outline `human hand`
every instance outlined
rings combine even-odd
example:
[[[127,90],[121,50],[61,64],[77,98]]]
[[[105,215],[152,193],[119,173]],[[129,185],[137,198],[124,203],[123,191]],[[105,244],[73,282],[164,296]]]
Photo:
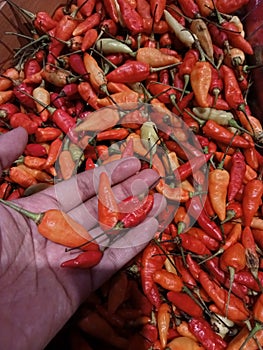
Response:
[[[69,269],[60,267],[61,262],[70,259],[80,253],[66,253],[64,247],[47,240],[39,234],[36,224],[8,207],[1,205],[0,210],[1,219],[0,228],[1,255],[0,260],[0,302],[1,306],[0,319],[1,329],[0,333],[1,345],[2,349],[43,349],[70,317],[91,291],[97,288],[106,280],[141,250],[153,236],[157,229],[158,223],[154,216],[164,208],[165,202],[161,196],[156,195],[154,207],[149,218],[122,238],[113,246],[106,250],[99,265],[89,270],[83,270]],[[140,171],[140,161],[135,158],[128,158],[80,174],[76,177],[56,185],[36,194],[14,201],[19,205],[34,212],[43,212],[52,208],[58,208],[64,210],[87,229],[91,230],[95,223],[96,211],[96,182],[99,172],[103,169],[107,171],[114,186],[114,192],[120,200],[137,191],[148,188],[155,183],[158,177],[157,173],[150,169]],[[27,136],[21,127],[0,137],[0,164],[3,169],[8,166],[22,153],[27,141]],[[16,148],[12,151],[13,147],[14,138],[16,142]],[[95,236],[99,233],[95,228]]]

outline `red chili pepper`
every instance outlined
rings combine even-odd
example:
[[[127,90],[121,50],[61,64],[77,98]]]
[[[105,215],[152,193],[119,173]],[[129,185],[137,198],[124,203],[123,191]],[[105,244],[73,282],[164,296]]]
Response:
[[[116,4],[114,0],[103,0],[103,3],[106,10],[110,18],[116,23],[120,22],[119,21],[119,18],[117,9]]]
[[[98,104],[98,98],[96,93],[90,83],[85,81],[86,82],[80,82],[78,85],[78,91],[82,99],[86,102],[93,108],[96,110],[97,110],[100,108]]]
[[[133,83],[145,80],[150,74],[150,68],[149,64],[141,62],[133,61],[129,61],[116,68],[108,74],[107,73],[106,77],[109,82],[126,83]]]
[[[178,92],[169,85],[163,84],[161,84],[157,82],[150,81],[147,85],[147,88],[151,94],[152,94],[162,102],[165,103],[171,103],[171,95],[176,96],[177,96]]]
[[[9,122],[11,127],[14,128],[20,126],[24,127],[29,135],[33,134],[37,131],[38,127],[38,124],[30,119],[30,118],[27,114],[20,112],[18,112],[11,115]]]
[[[81,46],[81,50],[84,52],[92,47],[95,43],[98,37],[98,32],[95,28],[91,28],[85,32]]]
[[[223,271],[229,271],[234,270],[234,272],[243,270],[246,266],[245,249],[243,245],[241,243],[237,242],[226,249],[223,253],[220,258],[220,266]]]
[[[163,15],[164,10],[166,6],[166,0],[159,0],[161,1],[155,0],[150,0],[150,6],[152,17],[153,17],[155,22],[158,23],[159,23]]]
[[[54,34],[51,38],[51,40],[49,46],[49,52],[47,58],[47,62],[50,63],[55,63],[56,58],[59,56],[65,45],[64,42],[68,41],[72,36],[72,34],[74,30],[77,26],[79,22],[75,19],[72,17],[68,15],[64,15],[58,22],[55,28]]]
[[[52,120],[61,131],[66,134],[67,134],[74,129],[73,128],[76,126],[76,122],[75,119],[70,116],[67,112],[61,109],[56,109],[52,115],[51,118]]]
[[[9,120],[12,114],[19,112],[19,107],[14,104],[10,102],[6,102],[8,103],[1,104],[0,107],[0,120],[5,120],[5,121]]]
[[[249,0],[216,0],[215,3],[217,10],[223,13],[229,14],[235,12],[239,10],[243,7],[248,4]]]
[[[154,196],[150,194],[149,194],[139,203],[135,200],[134,202],[133,198],[128,197],[126,204],[127,205],[126,210],[129,205],[129,201],[133,203],[133,209],[134,210],[126,212],[126,214],[122,216],[120,220],[118,225],[125,228],[130,228],[135,226],[141,223],[147,216],[151,210],[153,206],[154,202]],[[123,203],[124,202],[120,203],[120,208],[123,208]],[[134,205],[136,201],[138,205]]]
[[[185,83],[185,87],[186,87],[189,81],[191,72],[194,66],[198,60],[199,58],[199,54],[198,50],[194,49],[189,49],[185,54],[185,55],[181,64],[179,65],[178,70],[179,77],[183,78]]]
[[[77,5],[79,9],[79,12],[85,17],[87,17],[91,15],[94,9],[96,4],[96,0],[77,0]]]
[[[202,309],[190,296],[183,292],[179,292],[169,291],[167,294],[167,299],[177,308],[181,311],[182,311],[193,317],[203,317],[203,311]]]
[[[30,109],[33,110],[35,109],[35,103],[33,99],[34,98],[31,98],[27,95],[31,95],[32,96],[33,90],[34,88],[28,84],[22,83],[18,85],[17,85],[13,88],[13,92],[15,96],[19,101],[21,104]]]
[[[25,79],[28,79],[33,76],[37,73],[41,71],[41,66],[39,62],[35,59],[34,58],[30,58],[26,60],[24,67],[24,71]]]
[[[174,174],[175,180],[176,181],[180,182],[186,180],[189,176],[193,175],[194,177],[195,171],[196,171],[202,167],[203,165],[207,163],[212,156],[212,153],[208,153],[210,154],[205,154],[201,155],[198,157],[191,159],[174,170]]]
[[[236,195],[239,191],[242,185],[246,170],[246,166],[245,159],[241,151],[237,151],[232,155],[231,160],[230,179],[228,187],[228,194],[227,192],[228,201],[233,201]]]
[[[208,120],[204,126],[203,127],[203,131],[205,135],[212,138],[212,139],[222,143],[226,145],[230,145],[230,143],[232,147],[241,148],[247,148],[251,147],[251,144],[244,138],[240,135],[235,135],[229,130],[223,126],[218,124],[218,123],[213,120]]]
[[[174,260],[176,268],[177,272],[178,270],[179,275],[182,279],[184,283],[187,287],[191,289],[198,285],[196,281],[192,275],[187,267],[186,265],[185,267],[183,260],[181,256],[177,256]]]
[[[59,138],[58,138],[53,141],[52,142],[49,148],[48,155],[48,156],[45,163],[45,168],[48,168],[54,165],[58,158],[58,156],[62,146],[62,140]]]
[[[58,22],[51,17],[47,12],[43,11],[40,11],[36,13],[33,23],[36,29],[43,33],[45,33],[49,31],[57,26]]]
[[[179,236],[182,248],[193,253],[203,256],[204,255],[211,255],[211,253],[204,243],[197,238],[192,235],[188,234],[187,232],[183,232]]]
[[[263,192],[263,184],[261,179],[251,179],[245,186],[243,193],[242,205],[243,213],[243,222],[244,226],[250,226],[253,218],[259,208],[259,207],[261,203]]]
[[[227,342],[224,340],[222,338],[219,334],[215,333],[210,324],[210,323],[203,318],[199,318],[193,317],[188,321],[189,329],[196,338],[202,345],[206,350],[222,350],[227,348]]]
[[[226,34],[229,42],[231,46],[241,49],[244,53],[251,55],[253,54],[253,49],[251,45],[239,32],[239,30],[233,22],[224,21],[221,25],[223,26],[221,27],[227,30],[225,32]]]
[[[225,99],[231,108],[235,109],[239,109],[246,104],[245,103],[244,98],[241,90],[238,83],[235,73],[233,69],[225,65],[221,65],[220,69],[222,76],[222,77],[224,84],[224,95]]]
[[[143,22],[142,18],[136,10],[131,6],[127,0],[118,0],[118,2],[120,9],[121,14],[125,25],[131,32],[131,33],[136,34],[143,32]]]
[[[222,241],[222,234],[219,228],[214,221],[213,221],[209,218],[204,210],[203,202],[201,201],[200,196],[195,195],[187,202],[186,203],[186,207],[190,216],[192,216],[198,223],[203,230],[210,236],[218,241]]]
[[[187,231],[188,234],[195,237],[197,239],[201,241],[206,246],[208,250],[213,251],[219,248],[219,242],[215,240],[215,239],[211,237],[203,230],[197,227],[193,226],[188,230]]]
[[[3,199],[7,199],[11,193],[12,191],[12,185],[8,182],[3,182],[0,186],[0,198]]]
[[[153,275],[156,270],[160,270],[162,267],[166,258],[166,257],[158,246],[154,242],[150,242],[143,251],[142,255],[141,264],[141,278],[142,286],[145,296],[149,299],[153,306],[154,306],[158,309],[161,304],[161,297],[157,286],[153,280]]]
[[[83,20],[85,21],[80,22],[74,29],[72,33],[73,36],[79,36],[83,35],[89,30],[93,28],[96,28],[100,23],[101,17],[99,13],[95,12],[88,17]]]
[[[227,301],[228,297],[228,291],[222,287],[219,286],[216,282],[211,279],[207,273],[202,270],[199,275],[199,280],[202,286],[211,299],[212,299],[221,312],[224,313],[226,312]],[[240,322],[244,321],[248,319],[250,314],[248,310],[241,299],[240,299],[231,293],[230,300],[228,304],[227,313],[228,318],[234,322]]]
[[[99,250],[88,250],[86,251],[81,253],[75,258],[62,262],[60,266],[63,267],[72,268],[76,268],[87,269],[93,267],[98,264],[101,260],[103,256],[103,252]]]

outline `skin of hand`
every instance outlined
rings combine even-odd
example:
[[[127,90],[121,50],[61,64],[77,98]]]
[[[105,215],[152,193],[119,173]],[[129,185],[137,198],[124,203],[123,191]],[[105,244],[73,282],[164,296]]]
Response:
[[[0,344],[2,349],[36,350],[43,349],[54,336],[63,326],[89,294],[96,289],[141,250],[154,235],[158,227],[158,223],[155,217],[166,205],[165,200],[156,194],[154,208],[147,219],[105,251],[101,263],[89,270],[72,269],[60,267],[61,262],[77,256],[80,252],[65,252],[65,247],[51,242],[40,235],[34,222],[4,205],[0,205],[0,249]],[[67,212],[76,220],[92,232],[98,233],[96,229],[91,229],[94,225],[94,216],[89,213],[96,213],[96,181],[101,170],[108,171],[115,194],[120,200],[144,187],[150,188],[159,178],[155,171],[148,169],[140,171],[140,161],[135,158],[124,159],[82,173],[69,180],[63,182],[28,197],[21,198],[15,201],[18,205],[35,212],[41,212],[53,208],[59,208]],[[18,128],[0,136],[0,170],[7,168],[22,153],[27,142],[27,134],[23,128]]]

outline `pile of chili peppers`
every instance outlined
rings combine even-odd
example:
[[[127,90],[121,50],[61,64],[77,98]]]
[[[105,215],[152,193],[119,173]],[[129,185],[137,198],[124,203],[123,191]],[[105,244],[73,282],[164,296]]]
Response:
[[[22,196],[28,196],[60,181],[69,179],[75,174],[123,157],[134,155],[140,159],[143,167],[152,167],[159,173],[160,179],[154,189],[144,198],[127,198],[128,203],[116,204],[107,176],[101,174],[99,195],[108,193],[109,206],[103,201],[98,201],[99,222],[103,230],[130,228],[138,222],[119,214],[120,206],[134,208],[128,214],[140,211],[142,221],[152,207],[154,190],[166,196],[167,209],[159,215],[159,230],[145,249],[103,286],[88,298],[77,313],[70,334],[71,349],[115,349],[176,350],[180,349],[235,350],[262,349],[263,345],[263,257],[262,156],[261,152],[263,132],[258,116],[252,116],[248,100],[251,77],[249,62],[254,50],[246,39],[241,14],[249,0],[157,0],[77,0],[58,7],[52,15],[42,11],[34,14],[8,0],[9,6],[26,20],[29,33],[11,33],[26,39],[28,44],[15,50],[13,65],[3,70],[0,77],[0,132],[4,133],[18,126],[23,126],[29,134],[29,141],[22,156],[1,174],[0,201],[11,201]],[[87,256],[93,256],[96,265],[103,255],[94,241],[85,246],[83,240],[64,241],[56,236],[55,241],[68,247],[81,246],[84,251],[73,261],[64,262],[64,267],[91,267]],[[38,223],[38,228],[46,220],[53,220],[51,212],[34,215],[24,212]],[[49,238],[50,232],[41,232]]]

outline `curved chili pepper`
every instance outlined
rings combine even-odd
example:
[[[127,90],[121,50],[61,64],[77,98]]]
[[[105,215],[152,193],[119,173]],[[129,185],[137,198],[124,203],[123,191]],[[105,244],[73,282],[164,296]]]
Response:
[[[251,55],[252,55],[254,51],[251,45],[240,33],[234,22],[225,21],[221,24],[223,28],[227,30],[225,32],[226,34],[229,42],[231,46],[241,49],[244,53]]]
[[[202,270],[199,275],[199,280],[202,286],[206,292],[214,302],[219,309],[224,313],[226,312],[226,308],[228,296],[228,291],[221,287],[209,277],[209,275]],[[250,314],[248,310],[241,299],[232,294],[231,293],[230,298],[228,305],[227,312],[228,318],[234,322],[240,322],[244,321],[248,319]]]
[[[193,175],[194,177],[195,171],[196,171],[202,167],[203,165],[207,163],[212,156],[212,152],[208,154],[204,154],[194,158],[181,165],[177,168],[174,170],[174,174],[175,180],[176,181],[180,182],[186,180],[189,176]]]
[[[192,333],[202,345],[203,345],[205,349],[210,350],[222,350],[227,348],[227,342],[222,339],[220,335],[216,334],[209,323],[203,318],[197,318],[193,317],[188,321],[189,329]]]
[[[114,196],[108,176],[105,172],[101,172],[99,179],[98,198],[98,219],[100,227],[104,230],[108,230],[114,228],[118,222],[118,213],[119,211],[115,196]]]
[[[222,241],[222,234],[219,228],[214,221],[213,221],[209,218],[204,210],[204,207],[202,202],[199,196],[193,196],[190,200],[186,202],[186,205],[189,215],[193,217],[198,223],[202,229],[204,229],[207,234],[218,241]]]
[[[144,292],[146,296],[157,309],[161,306],[161,297],[157,286],[153,280],[153,275],[156,270],[160,270],[162,267],[166,258],[161,249],[153,242],[147,245],[142,254],[141,265],[141,277],[142,287]]]
[[[127,0],[118,0],[118,2],[122,16],[124,22],[126,27],[134,34],[137,34],[143,32],[143,22],[142,18],[136,10],[131,6]]]
[[[101,260],[103,256],[103,252],[99,250],[89,250],[81,253],[75,258],[62,262],[60,266],[63,267],[72,268],[76,268],[87,269],[92,267],[98,264]]]
[[[199,13],[199,8],[195,2],[196,1],[192,0],[186,2],[183,0],[179,0],[178,3],[184,14],[186,16],[190,18],[196,18]]]
[[[136,226],[142,222],[147,216],[151,210],[153,206],[154,202],[154,196],[150,194],[148,194],[139,204],[138,201],[136,206],[134,206],[134,202],[133,200],[133,205],[134,207],[132,211],[129,210],[126,214],[122,215],[122,216],[117,225],[119,227],[130,228]],[[132,199],[128,197],[128,201],[132,201]],[[121,205],[120,206],[120,208],[124,208]],[[128,206],[126,206],[127,210]]]

